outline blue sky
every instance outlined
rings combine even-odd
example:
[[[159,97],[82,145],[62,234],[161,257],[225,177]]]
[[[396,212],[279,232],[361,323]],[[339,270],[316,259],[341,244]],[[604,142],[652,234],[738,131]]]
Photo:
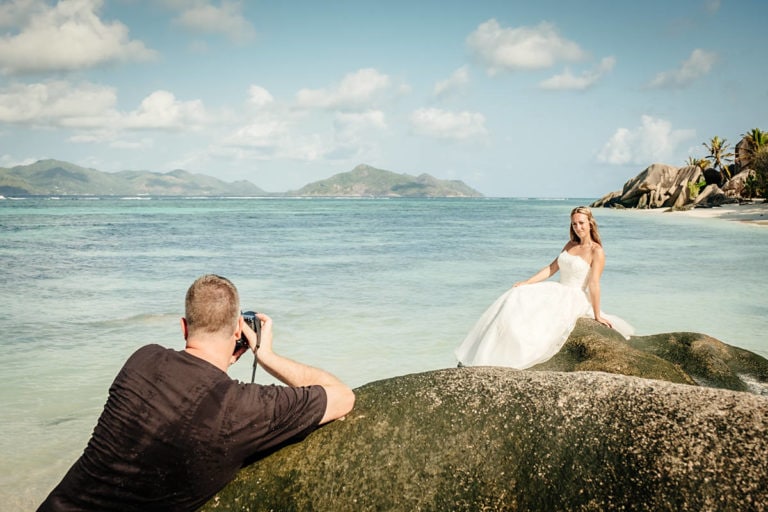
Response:
[[[461,180],[489,196],[528,197],[598,197],[616,189],[654,161],[682,166],[689,156],[704,157],[703,143],[718,134],[733,145],[751,128],[768,129],[768,5],[764,0],[594,1],[357,1],[61,0],[7,0],[0,2],[0,166],[9,167],[51,157],[108,172],[130,169],[165,172],[180,168],[232,181],[244,178],[271,192],[292,190],[364,163],[396,172]]]

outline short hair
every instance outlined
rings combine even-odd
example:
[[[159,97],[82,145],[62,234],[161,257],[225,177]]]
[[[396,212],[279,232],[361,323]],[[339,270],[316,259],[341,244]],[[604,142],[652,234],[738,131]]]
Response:
[[[238,291],[231,281],[223,277],[211,273],[197,278],[187,291],[185,302],[185,317],[190,335],[200,332],[205,333],[215,333],[227,329],[236,330],[238,318],[240,314],[240,304]]]
[[[597,223],[590,208],[586,206],[578,206],[572,210],[569,218],[572,219],[575,214],[582,214],[586,215],[590,226],[590,235],[593,241],[600,245],[602,245]],[[580,240],[578,236],[574,231],[572,223],[570,223],[570,240],[578,243]]]

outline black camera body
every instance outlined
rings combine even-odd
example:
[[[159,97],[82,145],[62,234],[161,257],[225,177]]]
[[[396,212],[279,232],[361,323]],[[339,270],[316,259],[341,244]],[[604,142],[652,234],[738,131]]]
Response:
[[[256,316],[257,313],[253,311],[247,311],[241,313],[245,321],[257,334],[257,349],[260,340],[261,322]],[[249,342],[243,333],[240,338],[235,343],[234,354],[243,349],[249,349]]]

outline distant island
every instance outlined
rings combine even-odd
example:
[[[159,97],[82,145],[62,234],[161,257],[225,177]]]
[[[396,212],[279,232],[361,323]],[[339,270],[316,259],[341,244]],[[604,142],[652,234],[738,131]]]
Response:
[[[481,193],[458,180],[441,180],[427,174],[413,176],[375,168],[364,164],[359,165],[350,171],[337,174],[327,179],[308,184],[298,190],[279,193],[268,192],[247,180],[228,182],[206,175],[177,170],[164,173],[149,171],[134,171],[128,170],[112,173],[81,167],[71,163],[47,158],[33,164],[0,169],[0,196],[13,197],[36,196],[194,196],[217,197],[484,197]]]

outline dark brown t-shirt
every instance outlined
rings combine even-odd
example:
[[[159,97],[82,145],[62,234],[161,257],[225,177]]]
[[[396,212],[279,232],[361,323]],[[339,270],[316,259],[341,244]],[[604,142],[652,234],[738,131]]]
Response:
[[[110,387],[108,399],[85,451],[38,510],[44,511],[99,510],[194,510],[201,506],[232,479],[244,463],[254,461],[287,443],[302,439],[318,426],[326,407],[326,395],[322,386],[292,387],[239,383],[210,363],[184,352],[149,344],[136,351],[125,364]]]

